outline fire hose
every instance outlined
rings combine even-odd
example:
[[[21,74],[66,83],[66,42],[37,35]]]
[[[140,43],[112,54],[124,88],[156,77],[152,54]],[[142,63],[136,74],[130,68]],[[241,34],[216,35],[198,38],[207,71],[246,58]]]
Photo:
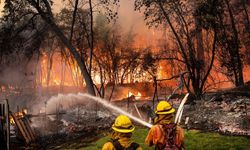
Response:
[[[184,105],[186,102],[189,95],[189,94],[188,92],[182,100],[176,114],[175,121],[176,124],[179,124],[181,120],[182,114],[184,109]]]

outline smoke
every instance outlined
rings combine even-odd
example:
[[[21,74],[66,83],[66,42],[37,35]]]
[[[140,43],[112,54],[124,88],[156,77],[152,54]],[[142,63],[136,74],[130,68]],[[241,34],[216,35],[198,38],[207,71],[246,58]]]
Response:
[[[6,67],[1,69],[0,77],[0,81],[1,85],[18,85],[22,82],[25,77],[25,75],[22,69],[19,68],[21,67]]]
[[[103,109],[100,104],[97,111],[96,106],[96,102],[91,98],[89,98],[79,93],[77,94],[59,94],[48,99],[47,102],[41,101],[39,105],[35,105],[30,109],[33,109],[33,113],[40,113],[31,118],[32,126],[38,130],[38,134],[44,136],[54,134],[62,134],[73,135],[81,133],[86,130],[89,132],[91,130],[98,130],[101,128],[109,128],[114,119],[114,117],[110,111],[106,109]],[[93,129],[88,128],[90,127],[93,128]]]
[[[131,31],[136,35],[135,40],[136,44],[140,47],[145,47],[143,48],[150,47],[155,47],[158,40],[161,36],[162,35],[162,31],[157,32],[156,28],[150,28],[146,25],[146,21],[144,19],[144,14],[141,12],[135,11],[134,8],[134,0],[123,0],[121,1],[120,2],[120,6],[118,10],[118,23],[122,28],[123,31],[121,32],[127,33]]]
[[[10,104],[10,109],[12,110],[18,106],[22,107],[25,106],[26,100],[31,100],[32,94],[34,95],[33,91],[31,90],[34,86],[34,82],[36,78],[35,73],[36,66],[35,59],[33,59],[33,58],[29,60],[27,58],[21,57],[24,55],[17,53],[13,54],[9,56],[4,58],[4,60],[0,65],[0,88],[1,92],[0,97],[2,99],[8,99]]]
[[[121,24],[122,28],[126,31],[129,31],[132,27],[136,33],[139,34],[147,34],[148,28],[145,23],[143,14],[136,11],[134,11],[134,1],[130,0],[122,0],[124,1],[120,1],[120,6],[118,12],[118,23]]]
[[[89,104],[90,100],[88,98],[80,96],[79,94],[58,94],[57,96],[53,96],[47,101],[43,103],[41,103],[33,107],[33,113],[42,113],[51,114],[55,113],[59,111],[66,111],[74,107],[82,105],[86,105]]]
[[[122,0],[119,2],[118,13],[118,20],[116,20],[116,24],[117,23],[121,26],[122,32],[126,33],[130,31],[131,29],[138,37],[138,39],[142,40],[142,37],[145,41],[144,45],[151,46],[146,44],[148,44],[152,43],[152,40],[155,40],[154,31],[156,29],[149,29],[144,20],[144,14],[141,12],[135,11],[134,8],[134,0]],[[61,1],[63,0],[57,0],[59,1],[55,1],[52,7],[54,12],[56,13],[60,12],[61,9],[65,7],[68,7],[67,3],[63,2]],[[93,15],[97,16],[97,12]]]

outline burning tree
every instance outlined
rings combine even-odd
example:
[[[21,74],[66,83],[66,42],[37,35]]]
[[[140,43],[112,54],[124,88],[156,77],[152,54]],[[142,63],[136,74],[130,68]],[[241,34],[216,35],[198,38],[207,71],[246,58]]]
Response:
[[[95,65],[93,66],[98,74],[99,72],[99,81],[101,84],[101,91],[104,92],[105,85],[112,86],[112,90],[113,92],[116,84],[123,84],[130,79],[127,78],[131,75],[130,81],[132,81],[132,75],[134,76],[139,68],[141,52],[133,47],[134,39],[134,35],[132,30],[126,33],[121,33],[121,27],[117,24],[108,24],[108,21],[104,15],[101,14],[96,17],[96,23],[94,27],[94,31],[96,39],[95,38],[94,61]],[[112,92],[109,98],[110,100],[112,96]]]
[[[41,16],[44,21],[48,24],[55,33],[66,46],[70,51],[76,60],[77,63],[81,70],[81,72],[85,80],[88,91],[90,94],[95,95],[95,91],[94,89],[93,82],[85,64],[81,57],[79,53],[73,45],[68,39],[62,31],[55,22],[54,19],[53,14],[51,10],[51,4],[49,1],[45,0],[41,2],[39,1],[29,1],[29,2],[37,11]]]
[[[144,13],[146,22],[150,26],[158,26],[162,24],[167,26],[172,33],[174,38],[168,40],[173,40],[173,43],[176,43],[176,48],[175,46],[173,55],[168,55],[169,58],[165,59],[176,62],[178,68],[178,64],[182,64],[180,69],[184,71],[182,72],[188,71],[189,76],[191,81],[191,85],[186,79],[184,83],[189,93],[193,93],[199,100],[204,91],[204,87],[213,65],[215,58],[215,53],[217,49],[217,28],[216,15],[221,11],[216,7],[212,7],[218,4],[214,2],[210,3],[208,2],[210,7],[203,9],[203,15],[199,15],[199,6],[207,2],[204,2],[196,1],[197,2],[189,1],[176,0],[172,1],[165,1],[159,0],[155,1],[151,0],[147,1],[135,0],[135,9],[138,10],[145,9]],[[207,35],[208,39],[203,39],[203,35]]]
[[[73,56],[77,63],[85,80],[86,85],[89,93],[93,95],[95,95],[95,90],[93,81],[91,77],[91,68],[93,47],[93,42],[94,38],[93,33],[93,12],[92,1],[90,0],[88,1],[90,13],[90,35],[88,39],[90,48],[90,60],[89,67],[88,69],[86,65],[86,61],[82,56],[81,58],[81,53],[82,49],[78,50],[72,43],[71,40],[73,36],[74,26],[75,21],[77,16],[78,1],[76,1],[75,6],[73,13],[73,16],[71,30],[70,38],[68,39],[67,37],[60,28],[55,22],[54,16],[51,9],[52,2],[50,1],[45,0],[41,1],[28,1],[36,10],[37,12],[41,17],[50,27],[58,37],[65,45],[68,49],[71,55]],[[107,6],[105,5],[109,5],[112,3],[109,1],[105,1],[100,3],[100,5]],[[107,14],[112,18],[113,18],[112,11],[108,8],[110,7],[105,7],[109,13]],[[114,4],[116,4],[117,0],[113,0]]]

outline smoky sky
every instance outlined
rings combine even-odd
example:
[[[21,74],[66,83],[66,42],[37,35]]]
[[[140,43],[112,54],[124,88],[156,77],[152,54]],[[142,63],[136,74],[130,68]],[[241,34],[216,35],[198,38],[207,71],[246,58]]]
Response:
[[[134,32],[139,35],[144,36],[147,38],[151,38],[152,34],[152,30],[148,29],[144,20],[144,18],[143,13],[137,12],[139,11],[134,11],[134,0],[120,0],[118,11],[118,21],[117,21],[122,28],[123,31],[126,32],[132,29],[133,31]],[[59,12],[62,8],[66,7],[65,1],[64,3],[63,0],[54,0],[53,3],[54,1],[52,8],[55,13]],[[0,6],[0,16],[2,16],[2,12],[3,8],[4,0],[0,0],[1,1]]]
[[[146,22],[145,24],[143,13],[137,12],[139,11],[134,11],[134,0],[120,0],[118,10],[118,18],[117,23],[121,26],[123,31],[125,32],[131,30],[129,29],[133,29],[133,30],[136,34],[150,36],[150,31],[146,25]],[[55,2],[54,0],[53,8],[54,12],[59,12],[63,7],[67,7],[66,6],[61,0],[56,0]]]
[[[134,0],[121,0],[120,3],[119,12],[118,10],[119,19],[118,17],[119,22],[124,29],[126,30],[131,28],[131,26],[134,30],[136,32],[140,34],[146,34],[148,29],[145,24],[143,14],[138,12],[139,11],[134,11]]]

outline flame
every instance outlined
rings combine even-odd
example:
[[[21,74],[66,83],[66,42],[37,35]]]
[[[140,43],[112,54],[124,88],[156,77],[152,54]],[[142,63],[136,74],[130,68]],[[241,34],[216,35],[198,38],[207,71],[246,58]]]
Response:
[[[54,85],[60,85],[61,81],[60,83],[59,79],[54,79],[53,82]]]
[[[128,97],[130,97],[134,95],[132,92],[128,92]]]
[[[12,115],[16,116],[16,118],[23,118],[27,113],[27,109],[23,109],[22,111],[16,112]],[[10,120],[10,124],[14,125],[15,123],[15,122],[12,116],[9,116]]]
[[[131,93],[133,92],[128,92],[128,97],[134,96],[136,100],[140,99],[142,96],[143,95],[139,92],[136,93],[138,94]]]
[[[8,117],[10,118],[10,124],[13,125],[15,124],[15,122],[12,116]]]
[[[53,59],[52,64],[50,64],[50,56],[47,54],[43,54],[43,57],[41,57],[40,64],[39,72],[40,72],[38,77],[37,78],[38,83],[40,83],[43,87],[52,86],[57,86],[61,85],[66,86],[73,86],[80,85],[75,83],[79,83],[79,80],[82,80],[81,75],[79,71],[79,69],[76,63],[77,62],[73,62],[69,63],[63,59],[60,53],[55,53],[52,58]],[[51,65],[51,70],[49,70],[50,66]]]
[[[42,87],[53,86],[61,86],[59,85],[66,86],[81,87],[85,86],[84,80],[83,80],[80,69],[77,64],[74,60],[70,60],[71,62],[66,61],[62,58],[61,53],[54,52],[56,53],[52,56],[53,61],[50,73],[48,73],[49,63],[49,54],[43,53],[43,54],[40,60],[40,65],[37,72],[36,77],[38,85],[39,83]],[[158,66],[156,75],[158,79],[167,79],[182,72],[180,68],[173,67],[169,61],[165,60],[160,60]],[[155,54],[160,50],[156,43],[153,41],[148,42],[146,36],[139,35],[135,37],[135,42],[133,43],[133,47],[138,48],[146,48],[148,47],[147,43],[153,44],[152,50]],[[127,83],[135,83],[135,81],[142,82],[152,82],[151,76],[144,72],[139,76],[133,77],[127,76],[124,82]],[[215,81],[227,81],[228,79],[222,73],[218,73],[215,69],[211,71],[211,76],[213,76],[213,80],[208,79],[208,85],[213,83]],[[162,87],[167,87],[174,88],[179,85],[180,78],[176,78],[172,80],[167,80],[160,83]],[[216,85],[215,89],[233,87],[232,83],[228,82],[221,83]],[[95,84],[97,85],[101,83],[99,73],[95,73],[93,70],[92,78]],[[141,96],[141,92],[134,92],[125,93],[121,96],[127,97],[127,96],[131,97],[133,94],[138,100]],[[244,77],[245,81],[250,80],[249,72],[250,66],[244,66]],[[153,30],[151,34],[158,35],[158,32]],[[134,74],[140,74],[140,70],[135,70]],[[8,86],[9,89],[14,91],[15,87]],[[6,91],[5,87],[0,87],[1,91]],[[215,63],[215,67],[219,65],[218,59]],[[181,58],[178,54],[176,57]]]
[[[135,97],[136,100],[140,99],[142,96],[142,95],[139,91]]]

